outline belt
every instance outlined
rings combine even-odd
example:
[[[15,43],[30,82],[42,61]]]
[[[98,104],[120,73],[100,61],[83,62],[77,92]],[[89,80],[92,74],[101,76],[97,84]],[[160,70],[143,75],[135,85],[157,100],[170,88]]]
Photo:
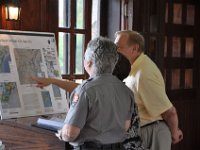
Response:
[[[123,144],[121,143],[105,144],[100,144],[92,142],[86,142],[82,145],[74,147],[75,149],[80,148],[81,149],[92,148],[96,149],[94,148],[101,150],[105,150],[103,149],[107,150],[105,149],[109,150],[113,150],[118,149],[123,147]]]
[[[161,122],[164,122],[164,120],[158,120],[154,121],[150,123],[148,123],[140,127],[142,128],[155,124],[157,124]]]

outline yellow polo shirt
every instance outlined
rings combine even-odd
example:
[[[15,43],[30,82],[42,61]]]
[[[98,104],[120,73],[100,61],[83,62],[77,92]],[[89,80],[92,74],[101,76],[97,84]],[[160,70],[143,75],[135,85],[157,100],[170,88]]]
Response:
[[[141,126],[142,126],[151,122],[162,119],[161,114],[173,106],[166,94],[164,81],[162,75],[160,71],[154,62],[146,55],[142,53],[131,66],[131,71],[128,77],[124,80],[127,86],[133,91],[136,103],[138,106],[139,114],[141,122]]]

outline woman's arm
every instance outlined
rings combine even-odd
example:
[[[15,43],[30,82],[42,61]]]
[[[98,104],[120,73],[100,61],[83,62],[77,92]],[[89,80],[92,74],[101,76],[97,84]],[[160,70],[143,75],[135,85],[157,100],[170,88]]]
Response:
[[[53,84],[67,91],[72,92],[79,84],[72,81],[62,80],[63,79],[50,78],[46,78],[32,77],[32,81],[33,80],[37,82],[37,87],[42,88],[51,84]]]

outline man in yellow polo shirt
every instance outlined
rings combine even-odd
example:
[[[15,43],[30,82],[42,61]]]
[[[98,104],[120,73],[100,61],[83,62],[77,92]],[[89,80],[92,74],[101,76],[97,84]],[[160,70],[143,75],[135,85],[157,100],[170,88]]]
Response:
[[[138,106],[139,114],[141,121],[141,135],[143,142],[143,146],[151,150],[171,150],[171,143],[175,144],[182,140],[183,136],[182,132],[178,126],[178,118],[175,107],[172,104],[168,98],[165,91],[165,86],[163,78],[158,68],[152,60],[148,56],[144,54],[144,39],[142,35],[135,31],[120,31],[116,33],[116,37],[115,42],[118,47],[118,51],[125,55],[129,60],[132,65],[131,67],[131,71],[128,77],[124,80],[126,84],[134,93],[135,99]]]

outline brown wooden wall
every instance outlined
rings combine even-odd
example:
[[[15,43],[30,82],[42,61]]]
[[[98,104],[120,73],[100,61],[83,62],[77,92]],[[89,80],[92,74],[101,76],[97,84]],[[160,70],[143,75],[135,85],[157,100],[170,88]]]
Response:
[[[184,93],[175,93],[171,96],[169,92],[170,98],[177,109],[179,117],[180,122],[180,126],[184,133],[184,140],[179,144],[173,146],[172,150],[196,150],[200,149],[200,85],[199,81],[200,69],[200,55],[199,48],[200,50],[200,44],[196,44],[195,48],[199,50],[196,53],[195,68],[196,79],[195,84],[194,94],[187,97],[188,98],[183,97]],[[58,15],[58,0],[21,0],[21,20],[18,22],[5,21],[4,7],[0,7],[0,29],[17,30],[29,31],[56,32],[57,28],[56,28],[58,23],[57,19]],[[112,39],[114,38],[114,32],[120,29],[120,4],[120,0],[102,0],[102,3],[106,6],[101,8],[108,9],[103,11],[102,17],[104,17],[104,19],[101,18],[101,23],[103,28],[101,28],[101,32],[105,36],[107,36]],[[200,37],[199,30],[200,20],[199,13],[196,22],[198,25],[194,27],[195,39],[196,43],[199,43]],[[200,6],[197,6],[197,9],[200,10]],[[157,62],[162,62],[162,60],[157,60]],[[115,13],[114,15],[112,10],[114,9]],[[115,14],[119,13],[118,15]]]
[[[5,10],[4,6],[1,6],[1,16],[0,29],[16,30],[31,31],[51,32],[55,32],[56,27],[58,23],[59,22],[55,19],[58,17],[58,10],[57,12],[58,6],[58,0],[20,0],[21,4],[21,20],[16,22],[10,21],[6,21],[5,19],[5,15],[4,10]]]
[[[55,33],[56,42],[58,36],[56,32],[58,23],[58,0],[20,0],[21,8],[21,14],[20,21],[15,22],[11,21],[6,21],[5,18],[5,7],[2,5],[0,8],[0,29],[13,30],[27,31],[46,32],[50,32]]]

